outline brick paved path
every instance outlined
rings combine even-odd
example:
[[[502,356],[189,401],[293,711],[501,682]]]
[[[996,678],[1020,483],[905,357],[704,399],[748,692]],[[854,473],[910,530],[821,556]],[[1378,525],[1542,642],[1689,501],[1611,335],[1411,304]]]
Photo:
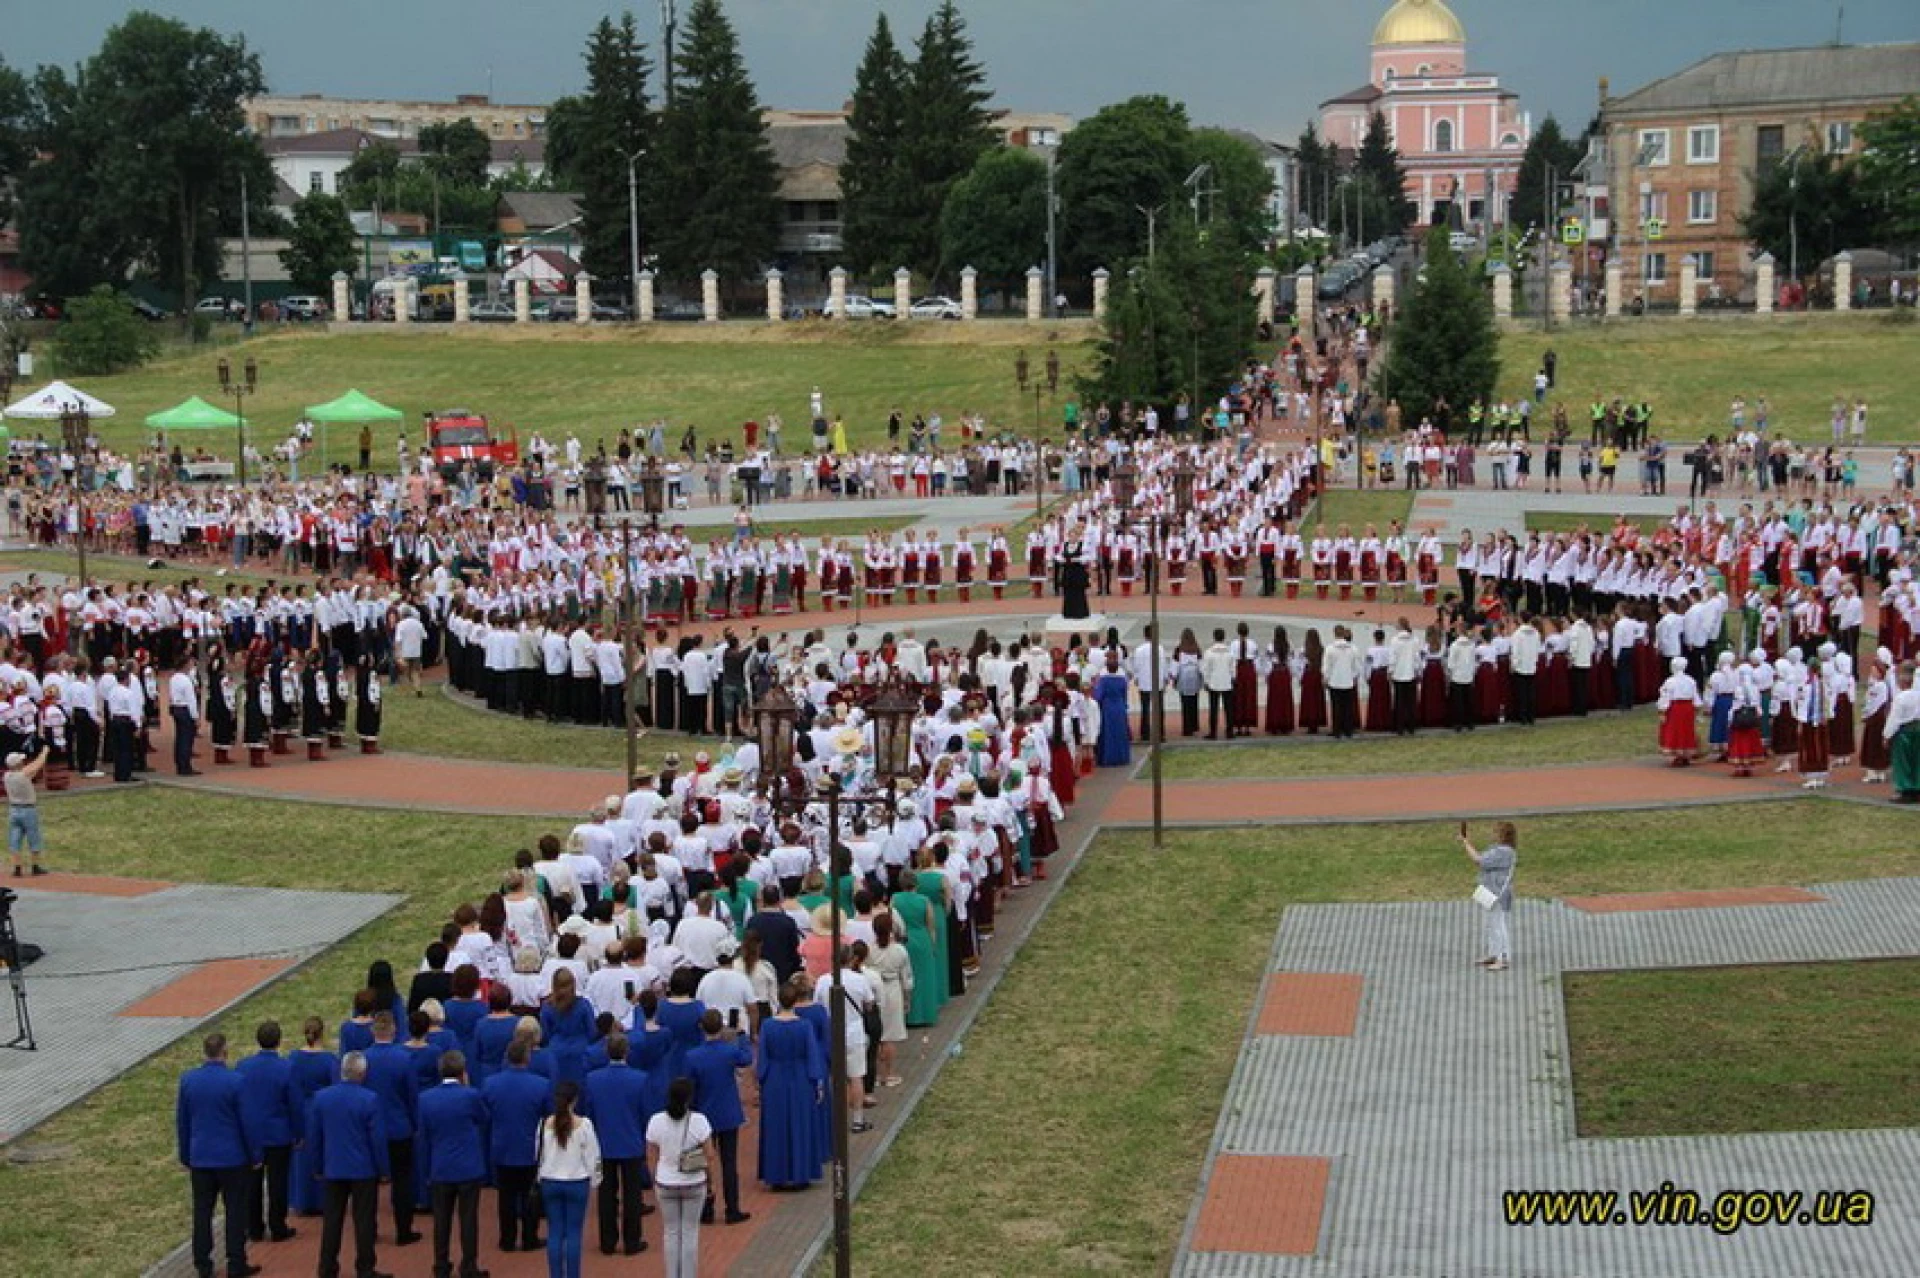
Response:
[[[1184,1278],[1287,1276],[1442,1278],[1624,1278],[1658,1274],[1732,1278],[1849,1275],[1908,1278],[1920,1253],[1920,1132],[1905,1129],[1674,1138],[1582,1139],[1575,1137],[1560,974],[1569,971],[1853,959],[1920,955],[1920,879],[1814,885],[1810,903],[1589,913],[1556,901],[1520,900],[1514,914],[1515,969],[1498,975],[1475,968],[1481,913],[1468,903],[1292,906],[1281,923],[1271,971],[1342,974],[1360,985],[1351,1032],[1320,1014],[1305,1023],[1256,1007],[1211,1147],[1208,1170],[1173,1270]],[[1704,1227],[1508,1227],[1501,1216],[1502,1190],[1533,1188],[1655,1190],[1666,1180],[1711,1198],[1724,1189],[1871,1190],[1877,1198],[1872,1228],[1752,1227],[1726,1238]],[[1269,999],[1303,998],[1302,990],[1276,982]],[[1314,997],[1338,1000],[1340,985],[1323,979]]]

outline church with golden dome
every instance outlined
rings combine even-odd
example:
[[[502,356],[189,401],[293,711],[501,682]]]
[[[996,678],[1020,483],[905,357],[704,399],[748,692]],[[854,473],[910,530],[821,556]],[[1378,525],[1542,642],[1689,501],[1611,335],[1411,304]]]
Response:
[[[1532,129],[1515,93],[1502,88],[1496,75],[1467,69],[1465,28],[1445,0],[1394,0],[1373,31],[1368,83],[1320,104],[1321,137],[1345,152],[1359,148],[1374,113],[1383,116],[1407,174],[1406,197],[1415,204],[1417,222],[1430,223],[1449,201],[1456,201],[1467,224],[1477,223],[1490,214],[1494,223],[1502,223]]]

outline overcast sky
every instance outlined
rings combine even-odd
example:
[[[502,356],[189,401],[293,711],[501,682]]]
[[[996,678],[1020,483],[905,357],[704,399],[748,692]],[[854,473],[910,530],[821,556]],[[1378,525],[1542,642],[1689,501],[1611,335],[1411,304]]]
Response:
[[[1000,105],[1085,116],[1103,104],[1147,91],[1185,100],[1197,121],[1250,128],[1284,141],[1295,137],[1321,101],[1366,81],[1369,34],[1389,0],[963,0],[961,5]],[[245,37],[261,55],[272,90],[348,96],[444,99],[491,88],[496,101],[544,103],[583,87],[583,39],[601,15],[621,8],[574,0],[156,0],[146,8]],[[1451,0],[1468,33],[1470,68],[1499,74],[1537,121],[1550,111],[1577,128],[1592,114],[1600,76],[1620,94],[1719,50],[1815,45],[1832,41],[1838,7],[1833,0]],[[886,9],[898,35],[916,34],[933,0],[726,0],[764,103],[772,106],[829,109],[844,102],[876,11]],[[0,0],[0,53],[15,67],[83,60],[129,7],[106,0]],[[1920,40],[1920,0],[1844,0],[1844,39],[1859,43]],[[658,43],[660,0],[642,0],[632,6],[650,45]]]

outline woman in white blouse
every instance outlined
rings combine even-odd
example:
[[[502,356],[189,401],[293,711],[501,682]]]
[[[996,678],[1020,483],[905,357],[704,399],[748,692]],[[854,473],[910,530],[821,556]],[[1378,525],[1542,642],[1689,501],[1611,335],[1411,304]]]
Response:
[[[555,1088],[553,1114],[542,1120],[538,1131],[539,1177],[542,1202],[548,1217],[547,1245],[549,1278],[577,1278],[580,1273],[584,1224],[590,1188],[599,1182],[601,1174],[600,1147],[592,1121],[575,1113],[579,1092],[578,1084],[566,1080]]]
[[[707,1168],[713,1165],[712,1130],[706,1118],[692,1109],[693,1085],[689,1078],[679,1077],[669,1085],[665,1109],[649,1118],[645,1137],[653,1158],[652,1173],[663,1221],[665,1278],[697,1278],[699,1220],[708,1192]]]

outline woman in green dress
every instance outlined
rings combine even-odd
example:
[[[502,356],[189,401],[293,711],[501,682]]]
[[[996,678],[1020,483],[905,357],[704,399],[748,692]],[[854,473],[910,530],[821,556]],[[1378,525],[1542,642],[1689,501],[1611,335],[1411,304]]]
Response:
[[[892,911],[904,921],[903,939],[913,973],[912,993],[905,1014],[909,1027],[933,1026],[946,999],[945,969],[939,952],[945,926],[941,911],[924,893],[920,874],[906,869],[901,876],[901,888],[891,899]]]

